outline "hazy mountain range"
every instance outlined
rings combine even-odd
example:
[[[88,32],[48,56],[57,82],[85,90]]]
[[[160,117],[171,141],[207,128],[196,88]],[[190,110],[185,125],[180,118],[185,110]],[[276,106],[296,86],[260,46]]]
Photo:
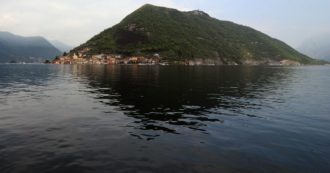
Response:
[[[0,62],[8,62],[12,61],[21,62],[42,62],[47,59],[51,59],[60,54],[62,52],[55,47],[48,41],[44,38],[39,36],[33,37],[25,37],[13,34],[8,32],[4,32],[0,31]]]
[[[304,41],[303,44],[298,47],[298,51],[299,50],[303,53],[311,57],[321,59],[330,61],[330,34],[323,34],[325,35],[321,35],[313,37]]]
[[[69,45],[68,45],[60,41],[56,40],[51,40],[50,42],[58,49],[62,52],[68,52],[74,47]]]
[[[273,38],[252,28],[227,21],[222,21],[211,17],[206,13],[198,10],[186,12],[179,11],[175,9],[162,7],[146,4],[127,16],[118,24],[110,28],[105,30],[92,38],[84,44],[74,49],[70,54],[83,51],[88,55],[103,53],[109,53],[127,55],[129,56],[136,55],[150,56],[156,53],[169,60],[177,60],[203,58],[208,58],[224,64],[243,64],[256,63],[261,64],[273,61],[290,60],[297,61],[304,64],[309,64],[318,62],[300,53],[283,42]],[[86,53],[85,50],[90,50]]]

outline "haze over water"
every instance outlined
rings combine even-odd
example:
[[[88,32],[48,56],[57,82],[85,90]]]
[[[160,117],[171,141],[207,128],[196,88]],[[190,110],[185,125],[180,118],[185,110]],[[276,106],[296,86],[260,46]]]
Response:
[[[330,68],[326,66],[321,67],[265,67],[223,66],[218,67],[158,66],[149,66],[125,65],[121,66],[95,65],[0,65],[0,173],[25,172],[158,172],[287,172],[293,173],[330,172],[330,91]]]

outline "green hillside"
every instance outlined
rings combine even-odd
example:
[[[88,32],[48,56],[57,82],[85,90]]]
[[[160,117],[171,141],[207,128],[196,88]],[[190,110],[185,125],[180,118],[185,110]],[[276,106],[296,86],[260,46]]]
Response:
[[[200,58],[207,59],[220,59],[224,64],[234,62],[240,64],[249,61],[280,61],[284,59],[293,60],[305,64],[319,63],[317,61],[306,56],[300,53],[281,41],[272,38],[254,29],[227,21],[222,21],[211,17],[207,14],[201,11],[182,12],[177,10],[147,4],[138,9],[126,17],[118,24],[110,28],[105,30],[92,38],[84,44],[71,51],[75,52],[87,47],[91,49],[89,54],[106,53],[112,53],[126,55],[151,55],[158,52],[162,57],[171,60],[176,60]]]

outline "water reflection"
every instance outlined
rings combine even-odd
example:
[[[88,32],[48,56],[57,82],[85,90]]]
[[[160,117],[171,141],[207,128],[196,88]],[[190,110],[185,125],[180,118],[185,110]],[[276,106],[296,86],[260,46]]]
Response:
[[[163,172],[167,170],[174,172],[313,172],[329,172],[329,112],[329,68],[325,67],[300,67],[296,68],[274,67],[237,67],[127,66],[31,65],[0,65],[0,173],[25,172],[110,172]]]
[[[261,103],[259,98],[264,98],[278,87],[284,85],[283,81],[288,79],[288,75],[292,69],[287,68],[255,67],[195,67],[173,66],[168,67],[154,66],[131,66],[72,66],[72,70],[73,74],[81,78],[92,90],[88,91],[96,95],[96,99],[103,104],[116,107],[118,111],[123,112],[128,116],[134,118],[133,122],[126,125],[137,130],[129,134],[139,138],[152,139],[160,135],[157,131],[176,134],[180,134],[183,127],[204,133],[208,133],[206,128],[209,123],[223,123],[222,116],[234,116],[241,115],[253,117],[257,117],[252,111],[266,105]]]

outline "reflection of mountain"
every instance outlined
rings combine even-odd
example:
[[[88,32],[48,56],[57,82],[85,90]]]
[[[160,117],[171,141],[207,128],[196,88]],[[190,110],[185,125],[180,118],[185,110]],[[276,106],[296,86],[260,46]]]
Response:
[[[45,66],[36,64],[14,65],[10,65],[0,64],[0,96],[1,100],[3,96],[7,96],[13,94],[17,94],[23,91],[24,92],[31,92],[30,90],[34,87],[47,86],[49,81],[53,80],[54,76],[48,75],[56,72],[56,67],[51,67],[45,68]],[[40,90],[36,91],[40,93]],[[33,69],[33,71],[30,70]],[[2,99],[5,100],[7,99]],[[1,106],[1,101],[0,104]]]
[[[206,126],[207,122],[222,122],[221,115],[243,115],[255,116],[243,111],[247,109],[252,110],[259,108],[258,98],[263,97],[268,94],[267,92],[281,85],[281,80],[285,78],[290,69],[289,68],[243,67],[194,67],[172,66],[166,67],[150,66],[79,66],[79,76],[88,77],[91,88],[96,88],[100,95],[97,99],[106,104],[117,107],[127,115],[136,119],[131,125],[140,130],[144,130],[155,131],[159,130],[171,133],[179,133],[178,126],[207,132]]]

